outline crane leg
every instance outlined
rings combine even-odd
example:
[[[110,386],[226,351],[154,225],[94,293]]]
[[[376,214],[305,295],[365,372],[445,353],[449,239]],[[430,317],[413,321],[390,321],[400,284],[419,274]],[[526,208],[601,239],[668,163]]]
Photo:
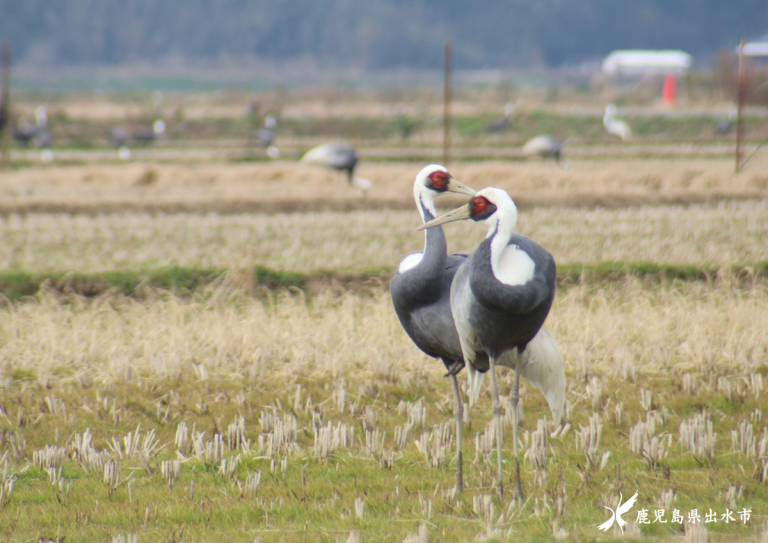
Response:
[[[497,456],[498,476],[499,493],[502,498],[504,493],[503,482],[502,451],[502,435],[501,416],[502,410],[499,395],[496,373],[496,364],[495,357],[489,357],[490,361],[490,369],[492,384],[492,398],[493,414],[495,427]]]
[[[455,415],[456,419],[457,445],[457,483],[456,488],[459,495],[463,490],[463,455],[462,451],[463,445],[463,407],[458,380],[455,374],[451,374],[452,381],[455,399]]]
[[[513,448],[516,466],[516,473],[517,483],[516,494],[518,499],[522,500],[523,496],[521,481],[519,455],[518,434],[519,414],[518,408],[519,398],[520,370],[519,365],[515,370],[515,378],[514,389],[512,393],[513,423],[513,437],[514,441]]]

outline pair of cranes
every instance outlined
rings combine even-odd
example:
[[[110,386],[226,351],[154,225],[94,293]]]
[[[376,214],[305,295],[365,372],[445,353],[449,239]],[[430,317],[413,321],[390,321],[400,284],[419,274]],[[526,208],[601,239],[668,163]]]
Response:
[[[501,189],[487,188],[477,192],[454,179],[442,165],[430,165],[420,171],[414,182],[414,198],[423,222],[419,230],[425,230],[425,247],[423,252],[410,255],[402,260],[392,280],[390,290],[396,314],[408,335],[423,352],[443,361],[453,384],[457,441],[457,490],[463,489],[463,463],[462,459],[463,407],[457,375],[466,365],[469,377],[469,404],[478,401],[485,371],[491,374],[499,491],[503,494],[501,408],[495,369],[499,365],[515,369],[515,383],[512,393],[513,443],[517,475],[517,495],[522,496],[519,465],[518,436],[519,381],[521,375],[544,393],[556,424],[563,419],[565,399],[565,377],[562,359],[556,341],[543,326],[555,295],[555,262],[551,255],[538,244],[514,232],[517,220],[517,209],[509,195]],[[442,224],[467,218],[487,228],[488,235],[472,255],[448,254]],[[435,198],[450,192],[471,196],[468,204],[437,218]]]
[[[153,143],[157,139],[165,134],[166,130],[166,124],[164,120],[160,119],[156,119],[150,127],[143,127],[131,134],[127,130],[120,126],[111,126],[108,132],[108,136],[112,144],[118,151],[118,157],[122,160],[129,160],[131,157],[131,151],[128,145],[132,139],[136,144],[147,146]]]

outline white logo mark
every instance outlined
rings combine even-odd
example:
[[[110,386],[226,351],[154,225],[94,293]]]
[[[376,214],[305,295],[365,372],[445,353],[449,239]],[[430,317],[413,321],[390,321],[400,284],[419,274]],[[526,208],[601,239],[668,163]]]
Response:
[[[638,492],[637,492],[623,504],[620,503],[624,495],[620,494],[619,505],[615,510],[605,506],[603,507],[610,510],[612,514],[609,520],[598,526],[598,529],[606,531],[612,526],[615,520],[616,520],[623,534],[623,527],[628,523],[621,518],[621,515],[629,511],[633,507],[637,500]]]

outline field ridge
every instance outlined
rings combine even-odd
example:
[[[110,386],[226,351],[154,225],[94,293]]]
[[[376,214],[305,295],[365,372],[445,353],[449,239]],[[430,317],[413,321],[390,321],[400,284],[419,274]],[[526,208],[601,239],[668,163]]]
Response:
[[[172,266],[143,270],[114,270],[92,273],[62,272],[35,272],[19,270],[0,271],[0,293],[8,300],[18,300],[26,296],[34,296],[44,289],[61,293],[93,297],[112,291],[131,296],[140,295],[147,289],[192,292],[224,284],[253,294],[259,289],[277,290],[284,289],[299,289],[311,294],[333,287],[354,291],[372,287],[387,289],[395,268],[373,269],[350,273],[319,270],[311,273],[299,273],[258,266],[248,270],[229,270],[221,268],[198,268]],[[585,283],[590,284],[620,281],[630,276],[653,281],[709,281],[727,277],[747,283],[768,278],[768,261],[758,263],[705,267],[707,266],[670,265],[647,262],[603,262],[596,264],[568,264],[558,266],[557,279],[559,288]]]
[[[270,215],[321,212],[347,213],[361,211],[379,211],[383,210],[410,211],[414,206],[412,197],[367,199],[315,198],[310,200],[298,198],[283,199],[184,201],[107,201],[85,202],[45,201],[0,202],[0,216],[39,214],[59,214],[92,216],[130,213],[193,214],[206,214],[235,215],[248,213]],[[617,209],[641,206],[696,205],[765,200],[767,193],[759,191],[726,191],[647,193],[605,192],[600,194],[575,192],[562,192],[558,194],[515,194],[516,205],[523,210],[535,208],[596,208]],[[447,210],[451,209],[450,204],[443,202],[438,207]]]

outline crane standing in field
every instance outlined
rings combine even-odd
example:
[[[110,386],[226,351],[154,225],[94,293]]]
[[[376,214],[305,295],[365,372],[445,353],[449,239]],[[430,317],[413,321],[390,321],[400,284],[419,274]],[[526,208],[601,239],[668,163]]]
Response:
[[[426,230],[424,252],[409,255],[402,260],[390,284],[390,291],[396,313],[405,331],[417,346],[428,355],[442,360],[452,380],[455,402],[455,416],[457,428],[457,449],[458,453],[457,482],[457,491],[463,490],[462,439],[463,408],[457,377],[464,365],[459,338],[452,318],[450,304],[450,289],[453,278],[460,265],[467,259],[466,255],[447,254],[447,244],[442,226]],[[422,169],[416,177],[412,192],[424,224],[437,217],[434,201],[440,195],[450,192],[472,196],[476,192],[455,180],[443,166],[433,164]]]
[[[515,368],[515,382],[512,394],[513,426],[513,442],[517,476],[517,496],[522,497],[519,462],[518,431],[519,384],[521,373],[543,390],[558,422],[561,417],[565,399],[565,378],[562,360],[556,342],[542,326],[550,310],[555,294],[556,270],[554,259],[545,249],[529,239],[514,233],[517,220],[517,209],[509,195],[501,189],[487,188],[478,192],[466,205],[425,224],[419,230],[462,219],[471,219],[487,228],[488,236],[457,271],[451,287],[451,309],[470,379],[470,399],[477,398],[482,379],[476,372],[491,371],[493,408],[496,437],[499,493],[503,495],[503,477],[501,447],[501,408],[495,370],[497,364]]]
[[[151,126],[139,129],[133,134],[133,138],[136,143],[142,145],[150,145],[158,138],[165,134],[166,128],[166,124],[162,119],[158,119],[153,122]]]
[[[264,121],[264,126],[251,134],[250,139],[256,146],[262,148],[270,158],[275,158],[279,157],[280,152],[278,148],[272,145],[276,136],[274,131],[277,125],[275,117],[268,114]]]
[[[508,101],[504,108],[505,115],[504,116],[493,121],[486,126],[484,130],[489,133],[500,133],[506,129],[510,121],[514,115],[515,109],[515,105]]]
[[[20,120],[14,131],[13,136],[19,143],[26,147],[41,134],[46,131],[48,118],[45,106],[39,105],[35,110],[35,124],[30,124],[25,117]]]
[[[523,147],[524,154],[531,156],[538,156],[544,159],[550,158],[566,169],[570,168],[570,163],[562,157],[562,151],[564,146],[564,142],[557,138],[551,135],[541,135],[529,140]]]
[[[718,122],[715,126],[715,131],[720,135],[725,135],[729,133],[734,125],[737,118],[738,112],[737,105],[731,104],[728,109],[728,119]]]
[[[327,143],[311,149],[302,157],[301,162],[320,165],[342,172],[346,172],[349,183],[358,187],[364,195],[371,189],[371,183],[367,180],[359,178],[355,176],[355,170],[359,160],[354,148],[347,144],[339,143]]]
[[[118,149],[118,157],[122,160],[129,160],[131,157],[131,152],[128,143],[130,136],[126,130],[119,126],[111,126],[108,131],[108,136],[113,146]]]
[[[616,106],[613,104],[608,104],[605,109],[603,121],[605,128],[611,134],[619,137],[625,142],[631,135],[631,128],[625,121],[616,117]]]

